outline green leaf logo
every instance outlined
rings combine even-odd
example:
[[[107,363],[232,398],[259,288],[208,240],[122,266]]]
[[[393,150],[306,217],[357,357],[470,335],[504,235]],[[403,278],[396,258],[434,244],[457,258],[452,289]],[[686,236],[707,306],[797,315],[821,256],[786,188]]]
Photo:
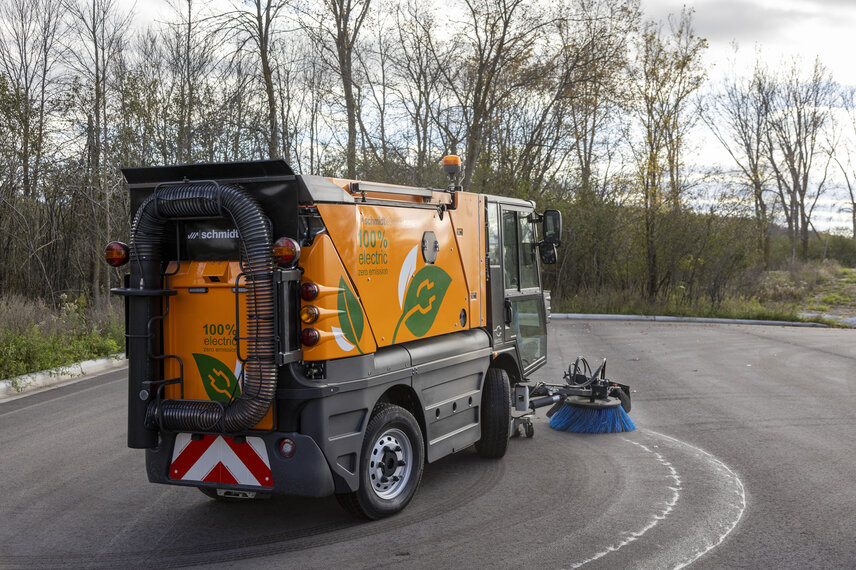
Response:
[[[342,333],[347,341],[356,346],[357,350],[362,354],[359,345],[359,340],[362,336],[364,325],[364,318],[360,303],[354,294],[347,285],[343,277],[340,277],[339,290],[337,298],[337,305],[339,316],[339,321]]]
[[[201,376],[203,385],[209,398],[214,401],[227,402],[237,397],[241,394],[241,389],[233,372],[222,362],[216,358],[205,354],[192,353]]]
[[[400,326],[403,322],[408,330],[416,337],[424,336],[432,327],[452,278],[441,268],[433,265],[427,265],[418,271],[411,280],[408,286],[403,305],[402,315],[395,329],[393,337],[394,344]]]

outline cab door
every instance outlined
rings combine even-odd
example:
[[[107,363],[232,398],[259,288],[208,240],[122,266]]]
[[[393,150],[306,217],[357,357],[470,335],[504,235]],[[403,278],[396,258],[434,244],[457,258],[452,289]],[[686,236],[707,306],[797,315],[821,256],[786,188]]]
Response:
[[[493,297],[499,299],[498,291],[501,284],[502,302],[493,306],[493,323],[495,338],[501,335],[503,343],[516,345],[519,361],[525,376],[545,363],[547,346],[545,305],[543,299],[537,250],[537,234],[532,210],[524,207],[499,203],[490,205],[488,212],[488,228],[496,228],[489,237],[491,273]]]

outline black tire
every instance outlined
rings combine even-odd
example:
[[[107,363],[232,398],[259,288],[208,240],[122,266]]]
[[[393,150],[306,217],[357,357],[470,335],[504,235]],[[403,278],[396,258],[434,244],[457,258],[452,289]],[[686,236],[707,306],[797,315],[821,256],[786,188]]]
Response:
[[[617,391],[617,395],[622,407],[626,413],[630,413],[631,409],[631,400],[630,395],[623,391],[620,387]]]
[[[425,457],[424,443],[420,428],[412,414],[403,408],[390,404],[378,404],[368,424],[362,446],[359,470],[360,486],[356,492],[336,495],[337,500],[346,510],[359,517],[374,520],[394,515],[404,509],[416,493],[423,473]]]
[[[528,422],[525,426],[525,437],[528,438],[532,438],[534,435],[534,425],[530,422]]]
[[[480,413],[481,417],[481,438],[476,444],[476,450],[483,458],[501,458],[506,454],[509,438],[509,430],[511,415],[511,401],[509,380],[505,371],[500,368],[489,368],[486,375],[482,393]]]

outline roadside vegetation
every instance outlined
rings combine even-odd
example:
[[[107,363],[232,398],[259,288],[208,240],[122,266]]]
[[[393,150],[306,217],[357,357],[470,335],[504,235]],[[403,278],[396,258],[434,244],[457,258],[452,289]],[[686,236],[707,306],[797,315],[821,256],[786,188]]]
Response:
[[[775,269],[764,271],[750,265],[740,269],[739,274],[728,280],[719,289],[715,276],[710,276],[703,272],[695,274],[699,281],[694,285],[703,290],[699,295],[692,295],[684,281],[679,281],[671,292],[652,301],[645,296],[643,287],[622,287],[615,281],[600,288],[583,286],[554,304],[553,311],[560,312],[603,314],[657,315],[791,321],[809,321],[837,325],[846,319],[856,319],[856,269],[852,268],[856,249],[853,240],[822,234],[810,242],[810,249],[817,257],[804,261],[792,261],[785,256],[786,238],[773,239],[773,245],[783,254],[774,258]],[[820,257],[829,254],[830,243],[835,245],[837,254],[852,266],[847,268],[837,259]],[[675,274],[679,279],[683,274],[679,271]]]
[[[43,302],[13,295],[0,298],[0,379],[13,378],[27,373],[66,366],[80,361],[113,355],[124,350],[124,322],[120,305],[109,303],[92,306],[82,296],[75,299],[61,298],[61,305],[57,308],[51,308]]]

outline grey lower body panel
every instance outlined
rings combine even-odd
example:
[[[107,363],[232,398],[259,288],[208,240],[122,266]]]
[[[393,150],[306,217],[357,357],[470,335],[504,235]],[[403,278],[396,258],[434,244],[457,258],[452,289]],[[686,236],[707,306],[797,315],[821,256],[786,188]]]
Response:
[[[372,355],[328,362],[328,382],[340,389],[333,395],[308,401],[301,412],[301,432],[311,435],[319,445],[331,466],[337,493],[349,492],[358,489],[361,449],[366,427],[376,403],[407,394],[417,421],[423,429],[427,450],[426,458],[430,462],[471,445],[480,439],[479,416],[482,383],[491,358],[489,335],[480,328],[464,331],[381,349]],[[351,374],[358,369],[360,377],[351,381],[335,382],[337,376]]]
[[[421,404],[425,423],[425,437],[427,449],[427,460],[431,462],[476,443],[481,438],[480,417],[481,395],[485,374],[489,366],[491,354],[488,335],[480,329],[465,332],[419,342],[424,343],[410,349],[415,364],[412,384]]]
[[[210,483],[199,480],[183,480],[170,477],[170,469],[173,462],[177,433],[161,433],[161,443],[158,448],[146,450],[146,463],[149,481],[155,483],[162,483],[188,486],[217,488],[312,497],[323,497],[333,494],[334,484],[325,456],[312,438],[298,433],[258,433],[250,432],[247,437],[262,439],[267,454],[273,481],[273,487],[224,483]],[[295,444],[294,456],[286,458],[279,452],[281,440],[289,437]]]
[[[491,359],[490,337],[481,328],[464,331],[381,349],[372,354],[326,362],[326,378],[314,381],[301,375],[299,364],[293,364],[280,370],[290,370],[293,384],[303,387],[283,390],[277,405],[293,411],[299,418],[294,431],[261,433],[249,432],[246,436],[261,438],[269,458],[274,486],[270,488],[172,479],[170,473],[177,433],[162,433],[160,447],[146,451],[149,480],[158,483],[243,490],[279,494],[319,497],[355,491],[359,486],[359,468],[365,431],[374,407],[381,401],[398,402],[411,410],[423,430],[428,462],[434,461],[476,443],[481,436],[479,423],[482,385]],[[285,437],[295,441],[294,457],[284,458],[280,452],[280,444]]]

